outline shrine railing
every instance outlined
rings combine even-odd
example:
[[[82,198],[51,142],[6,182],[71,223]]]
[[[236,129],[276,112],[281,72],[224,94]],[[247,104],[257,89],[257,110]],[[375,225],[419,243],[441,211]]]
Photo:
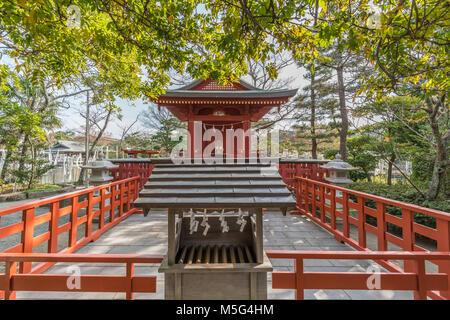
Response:
[[[307,160],[281,159],[279,163],[279,172],[284,182],[289,189],[294,190],[296,189],[297,185],[296,177],[300,177],[318,181],[325,182],[325,178],[329,176],[329,173],[327,169],[322,169],[321,166],[329,162],[329,160]]]
[[[311,251],[266,250],[267,256],[272,259],[294,259],[294,272],[284,271],[272,271],[272,288],[277,289],[295,289],[295,299],[304,299],[304,289],[312,289],[375,290],[403,290],[414,291],[414,298],[424,300],[430,295],[437,298],[437,291],[449,291],[449,273],[426,273],[425,261],[438,261],[442,263],[450,263],[450,257],[449,253],[415,252],[371,252]],[[309,259],[364,260],[403,260],[405,264],[409,264],[413,267],[407,272],[304,272],[304,261]]]
[[[120,166],[118,168],[110,169],[109,170],[113,178],[112,182],[113,181],[117,181],[137,176],[139,177],[139,189],[142,189],[145,184],[150,176],[154,167],[154,164],[150,162],[137,162],[139,161],[130,162],[125,159],[122,161],[111,161],[115,164]]]
[[[16,291],[47,291],[70,292],[126,292],[126,299],[134,299],[134,293],[152,293],[156,292],[156,276],[136,276],[134,273],[135,264],[160,264],[163,259],[163,255],[145,255],[123,254],[118,255],[110,254],[97,254],[93,255],[85,254],[48,254],[30,253],[22,254],[0,253],[0,262],[4,262],[6,265],[4,274],[0,274],[0,293],[3,289],[5,300],[14,300],[16,297]],[[29,264],[33,262],[39,262],[43,264],[68,263],[83,263],[88,264],[101,263],[124,264],[126,269],[125,275],[107,275],[79,274],[76,279],[71,274],[56,274],[52,273],[40,274],[25,274],[17,273],[17,264]]]
[[[106,231],[132,214],[141,210],[132,206],[138,194],[139,177],[134,177],[115,182],[68,193],[54,197],[33,201],[18,205],[0,209],[0,222],[18,220],[13,215],[21,214],[21,221],[0,227],[0,244],[4,245],[12,242],[12,245],[1,252],[10,254],[23,253],[28,254],[39,248],[39,252],[56,253],[72,253],[86,244],[97,239]],[[49,268],[54,262],[47,262],[39,264],[33,267],[30,261],[20,260],[20,273],[38,274]],[[38,207],[45,208],[45,213],[37,215]],[[60,243],[63,238],[66,244]],[[92,222],[96,218],[97,222]]]
[[[321,182],[303,178],[298,178],[297,198],[297,210],[291,213],[302,213],[330,232],[334,234],[336,240],[345,242],[360,251],[370,251],[367,242],[367,233],[376,235],[377,251],[387,251],[392,244],[414,256],[418,252],[428,252],[430,251],[416,243],[416,238],[421,237],[427,239],[436,244],[436,251],[450,254],[450,213],[422,207],[369,194],[331,185]],[[376,262],[392,272],[409,272],[415,268],[410,259],[406,259],[403,267],[388,261],[382,260]],[[430,257],[430,262],[438,266],[439,273],[450,274],[450,262],[447,258],[434,261]],[[450,299],[450,289],[439,292],[431,292],[430,296],[434,298],[443,298]],[[425,217],[435,222],[435,227],[426,226],[419,222]],[[387,208],[399,210],[402,214],[396,215],[388,213]],[[450,281],[446,284],[450,288]]]

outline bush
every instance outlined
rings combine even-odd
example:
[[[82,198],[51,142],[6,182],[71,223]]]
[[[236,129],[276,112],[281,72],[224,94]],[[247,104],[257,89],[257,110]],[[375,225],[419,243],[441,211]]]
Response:
[[[25,192],[27,193],[38,192],[49,191],[53,191],[61,189],[61,186],[48,184],[40,184],[42,185],[37,185],[30,189]]]
[[[349,185],[350,189],[367,193],[395,200],[413,204],[446,212],[450,212],[450,200],[445,198],[445,196],[441,194],[439,199],[431,201],[426,200],[419,192],[409,185],[403,183],[399,183],[392,185],[382,184],[380,183],[359,182]],[[417,213],[415,213],[415,222],[434,228],[436,223],[435,218],[430,216]],[[385,209],[389,214],[401,216],[401,208],[389,206]],[[376,208],[375,201],[370,200],[366,200],[366,205],[372,208]]]

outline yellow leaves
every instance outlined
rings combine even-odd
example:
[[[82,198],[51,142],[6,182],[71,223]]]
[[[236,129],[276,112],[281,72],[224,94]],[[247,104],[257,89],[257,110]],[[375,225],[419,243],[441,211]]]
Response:
[[[169,24],[173,24],[174,20],[174,16],[172,15],[168,17],[168,20]]]

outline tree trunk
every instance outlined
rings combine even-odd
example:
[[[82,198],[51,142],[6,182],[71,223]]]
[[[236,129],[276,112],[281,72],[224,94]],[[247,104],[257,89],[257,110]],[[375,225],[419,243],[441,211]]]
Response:
[[[396,159],[396,155],[394,154],[392,154],[389,162],[388,163],[387,179],[387,183],[388,185],[392,185],[392,179],[393,163],[394,163]]]
[[[94,149],[102,136],[104,133],[108,125],[112,114],[112,110],[109,110],[103,126],[95,139],[92,144],[89,150],[88,154],[93,154]],[[84,169],[83,167],[80,172],[80,174],[79,179],[77,183],[78,185],[82,185],[84,182],[84,178],[86,171],[85,167]]]
[[[316,133],[315,120],[316,116],[315,111],[316,113],[316,109],[315,88],[314,90],[315,82],[315,77],[313,73],[311,75],[311,117],[310,121],[311,127],[310,132],[311,130],[311,154],[313,159],[317,159],[317,142]]]
[[[23,141],[22,149],[21,150],[19,162],[19,166],[18,171],[21,172],[24,170],[25,164],[25,157],[28,150],[28,147],[26,143],[28,141],[29,137],[29,135],[25,135]]]
[[[7,172],[8,172],[8,168],[10,163],[10,160],[12,155],[12,151],[8,149],[6,153],[5,158],[1,172],[0,176],[0,180],[5,180]]]
[[[35,149],[29,138],[29,140],[31,151],[32,160],[31,163],[31,171],[28,183],[27,190],[31,189],[32,185],[33,185],[33,181],[35,177],[35,161],[37,156],[36,153]]]
[[[342,55],[341,51],[337,51],[339,52],[338,64],[336,69],[337,73],[338,87],[339,105],[341,120],[340,140],[340,144],[339,151],[341,155],[343,160],[346,161],[347,159],[347,143],[348,125],[349,127],[348,120],[348,116],[346,107],[345,94],[345,86],[343,74],[344,70],[343,71],[344,67],[342,59]]]
[[[436,150],[436,154],[433,169],[431,180],[429,187],[426,194],[426,199],[431,200],[436,199],[440,191],[443,179],[444,179],[446,170],[450,164],[449,156],[448,151],[448,146],[450,138],[450,131],[447,131],[446,135],[442,136],[440,131],[439,124],[437,119],[437,115],[439,110],[439,106],[442,101],[438,104],[434,104],[428,100],[428,106],[430,111],[428,116],[430,123],[431,129],[435,142]]]

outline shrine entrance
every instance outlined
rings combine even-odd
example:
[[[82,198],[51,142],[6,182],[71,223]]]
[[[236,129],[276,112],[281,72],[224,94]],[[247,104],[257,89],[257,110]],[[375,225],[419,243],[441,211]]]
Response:
[[[180,120],[188,123],[188,130],[191,140],[187,142],[191,157],[202,158],[204,153],[231,158],[248,158],[251,153],[251,123],[259,120],[274,107],[278,108],[296,94],[297,89],[264,90],[255,87],[242,80],[223,86],[212,80],[198,80],[178,89],[170,90],[152,101],[158,104],[158,108],[165,107],[176,117]],[[217,138],[222,136],[222,142],[218,141],[213,145]]]

